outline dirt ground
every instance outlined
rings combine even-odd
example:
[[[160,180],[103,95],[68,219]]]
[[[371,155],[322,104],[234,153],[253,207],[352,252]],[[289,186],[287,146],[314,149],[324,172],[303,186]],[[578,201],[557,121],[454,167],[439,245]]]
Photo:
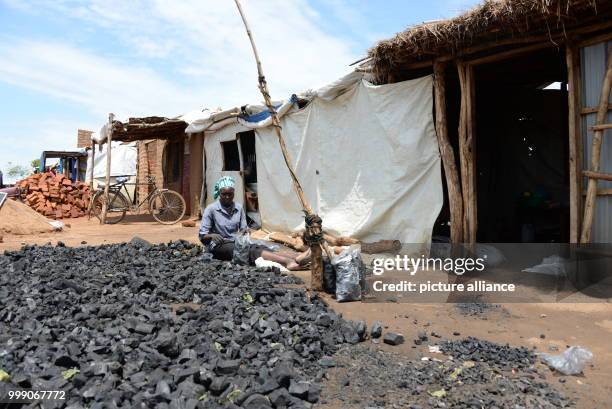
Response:
[[[550,346],[556,346],[561,352],[568,346],[580,345],[591,350],[594,356],[593,364],[585,369],[583,376],[562,377],[547,370],[547,380],[561,392],[575,401],[578,408],[608,408],[612,390],[612,302],[546,304],[503,304],[483,314],[465,315],[453,304],[367,303],[338,303],[328,295],[323,295],[326,301],[347,319],[355,320],[364,319],[370,327],[374,321],[381,321],[385,331],[399,332],[405,336],[406,342],[402,345],[394,347],[380,343],[375,346],[386,351],[392,351],[404,355],[409,359],[419,359],[423,356],[435,356],[428,352],[428,345],[433,345],[438,338],[429,337],[429,341],[417,346],[413,342],[419,331],[436,332],[444,339],[450,339],[474,336],[498,343],[535,348],[536,352],[549,352]],[[148,215],[128,216],[121,224],[101,226],[96,219],[75,219],[68,221],[70,227],[61,232],[40,234],[35,236],[4,235],[0,251],[20,248],[24,244],[39,244],[63,242],[69,246],[108,244],[129,241],[135,234],[148,241],[158,243],[181,239],[197,242],[197,227],[167,226],[156,223]],[[309,280],[309,272],[296,272],[307,284]],[[338,403],[330,402],[321,407],[338,407]],[[564,378],[566,382],[560,383],[559,378]]]

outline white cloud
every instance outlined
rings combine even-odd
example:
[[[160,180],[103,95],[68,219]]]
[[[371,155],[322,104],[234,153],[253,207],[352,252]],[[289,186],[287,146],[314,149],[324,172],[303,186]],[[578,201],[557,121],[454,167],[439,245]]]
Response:
[[[160,57],[171,68],[162,72],[126,61],[112,59],[70,45],[31,40],[22,42],[4,41],[0,49],[0,72],[5,81],[87,105],[97,113],[115,111],[137,115],[143,112],[166,115],[174,114],[203,105],[224,106],[260,101],[256,85],[257,76],[252,51],[233,1],[208,0],[135,2],[122,2],[93,0],[77,7],[71,2],[32,2],[39,12],[66,15],[109,32],[121,41],[119,45],[144,62],[155,64]],[[303,0],[291,2],[273,0],[259,3],[243,2],[254,34],[272,93],[277,98],[283,98],[294,92],[323,85],[348,71],[347,65],[358,57],[351,53],[347,43],[324,32],[317,23],[317,13]],[[45,67],[44,72],[39,72],[38,67]]]
[[[4,5],[66,26],[61,38],[43,38],[39,36],[0,36],[0,81],[84,107],[88,118],[99,118],[99,123],[90,127],[98,130],[110,111],[119,117],[154,115],[172,116],[203,107],[228,107],[260,101],[255,63],[247,36],[233,1],[227,0],[142,1],[92,0],[86,2],[25,0],[0,0]],[[347,72],[349,64],[361,56],[353,53],[347,41],[328,34],[319,23],[320,15],[304,0],[270,0],[263,2],[242,0],[254,34],[272,95],[277,99],[288,97],[292,93],[324,85]],[[60,145],[66,148],[74,145],[76,129],[82,125],[82,118],[74,118],[74,122],[64,121],[44,125],[39,121],[21,125],[23,135],[39,135],[31,140],[14,138],[5,125],[0,125],[0,138],[3,146],[18,145],[21,160],[29,160],[39,155],[40,151]],[[98,38],[104,38],[104,44],[113,43],[112,48],[100,49]],[[45,107],[37,105],[36,111],[45,120]],[[8,160],[6,154],[1,154],[0,167]],[[75,26],[84,33],[82,39],[75,30]]]

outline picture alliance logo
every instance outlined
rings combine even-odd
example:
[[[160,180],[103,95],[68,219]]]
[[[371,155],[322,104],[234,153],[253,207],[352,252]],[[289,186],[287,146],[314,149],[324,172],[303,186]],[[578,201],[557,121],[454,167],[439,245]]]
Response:
[[[486,256],[482,258],[431,258],[423,256],[415,258],[406,255],[402,256],[398,255],[394,258],[376,258],[373,262],[373,274],[379,276],[383,274],[387,271],[406,271],[411,275],[415,275],[417,271],[444,271],[448,273],[453,273],[460,276],[468,272],[482,272],[485,268]]]

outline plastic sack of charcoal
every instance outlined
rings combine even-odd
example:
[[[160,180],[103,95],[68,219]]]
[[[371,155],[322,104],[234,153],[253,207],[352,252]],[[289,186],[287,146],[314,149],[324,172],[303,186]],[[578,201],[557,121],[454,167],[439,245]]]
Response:
[[[592,360],[593,356],[592,352],[579,346],[575,346],[567,349],[562,353],[557,355],[553,355],[544,353],[540,354],[542,361],[550,367],[565,375],[576,375],[582,373],[585,366]]]
[[[334,267],[326,256],[323,259],[323,288],[326,293],[331,294],[336,294],[336,273]]]
[[[252,243],[249,234],[247,230],[243,230],[236,233],[234,237],[234,245],[232,261],[234,264],[245,265],[249,265],[249,253],[250,247]]]
[[[332,264],[336,273],[336,298],[338,302],[356,301],[361,300],[363,283],[365,279],[365,266],[361,258],[360,246],[351,246],[332,259]]]

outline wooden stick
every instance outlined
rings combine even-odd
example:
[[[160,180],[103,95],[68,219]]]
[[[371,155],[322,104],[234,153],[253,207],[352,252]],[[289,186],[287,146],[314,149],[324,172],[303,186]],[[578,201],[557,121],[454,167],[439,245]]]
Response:
[[[583,171],[582,173],[586,178],[601,180],[612,181],[612,174],[590,171]],[[588,195],[588,190],[587,193]]]
[[[580,173],[581,169],[579,153],[580,152],[579,145],[581,141],[579,106],[580,105],[579,94],[580,90],[579,55],[579,49],[575,44],[571,43],[566,46],[566,61],[568,76],[568,121],[569,143],[570,203],[570,243],[578,243],[579,239],[580,220],[580,204],[582,199],[580,193],[582,191]]]
[[[588,115],[593,113],[597,113],[599,109],[599,107],[585,107],[587,108],[582,108],[580,112],[581,115]],[[612,104],[608,104],[607,107],[607,111],[612,110]]]
[[[264,99],[266,105],[271,115],[272,123],[276,133],[286,165],[289,171],[295,189],[304,211],[308,214],[312,214],[312,210],[307,201],[300,183],[293,169],[292,162],[281,133],[281,126],[275,109],[272,103],[263,71],[261,61],[260,61],[254,39],[244,13],[240,4],[239,0],[235,0],[235,2],[240,14],[250,41],[255,58],[259,77],[259,87]]]
[[[105,224],[108,209],[109,199],[110,171],[111,173],[111,152],[114,114],[110,113],[109,116],[108,132],[106,140],[107,146],[107,153],[106,172],[105,179],[104,198],[100,222],[101,224]]]
[[[293,185],[304,212],[306,216],[312,216],[313,212],[306,198],[300,183],[293,168],[292,161],[283,138],[279,119],[271,100],[266,81],[258,54],[254,39],[239,0],[234,0],[243,22],[252,47],[257,67],[260,92],[262,93],[266,105],[271,115],[272,123],[279,142],[285,163],[292,179]],[[323,289],[323,272],[322,247],[323,243],[309,243],[312,255],[311,264],[311,286],[314,290],[319,291]],[[322,227],[318,225],[317,229],[307,226],[305,228],[318,231],[312,231],[313,235],[322,234]],[[331,261],[332,255],[328,251],[328,255]]]
[[[612,129],[612,124],[608,123],[606,124],[595,125],[588,128],[591,131],[603,131],[608,129]]]
[[[435,97],[436,131],[440,152],[444,168],[448,194],[450,211],[451,237],[451,243],[461,243],[463,239],[463,208],[461,188],[454,152],[448,136],[446,102],[445,63],[437,61],[434,65],[434,85]]]
[[[596,202],[597,188],[597,178],[589,178],[585,202],[584,217],[580,243],[591,243],[593,221]],[[602,85],[599,108],[596,118],[596,124],[600,125],[604,123],[607,115],[610,90],[612,83],[612,58],[608,58],[608,63],[605,77]],[[600,165],[603,130],[596,130],[593,135],[592,143],[591,162],[591,171],[596,173],[599,172]],[[608,52],[609,56],[612,52],[609,48]]]

